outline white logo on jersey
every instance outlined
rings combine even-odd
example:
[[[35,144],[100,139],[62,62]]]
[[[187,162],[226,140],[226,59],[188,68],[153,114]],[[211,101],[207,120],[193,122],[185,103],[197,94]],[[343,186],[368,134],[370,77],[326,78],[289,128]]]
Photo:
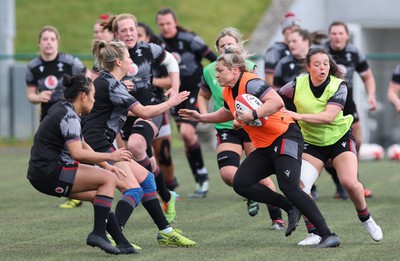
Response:
[[[340,144],[344,147],[346,147],[347,142],[343,142]]]
[[[133,77],[133,76],[137,75],[138,71],[138,66],[134,63],[133,62],[130,66],[129,73],[128,71],[127,76]]]
[[[184,47],[183,42],[181,41],[178,42],[178,47],[179,49],[183,49]]]
[[[142,50],[141,49],[137,49],[135,52],[137,53],[138,57],[142,56]]]
[[[284,173],[288,178],[290,174],[290,170],[285,170]]]
[[[291,70],[293,70],[295,66],[295,64],[294,63],[290,63],[289,67],[290,67]]]
[[[213,84],[216,85],[218,81],[217,79],[213,79]]]
[[[43,72],[44,68],[44,66],[39,66],[40,73],[41,72]]]
[[[352,54],[350,53],[346,53],[345,57],[346,56],[347,61],[351,62],[352,60]]]
[[[53,75],[50,75],[45,78],[44,83],[45,87],[49,89],[55,89],[58,83],[58,79]]]
[[[196,98],[195,97],[191,97],[190,99],[190,103],[193,104],[196,102]]]
[[[221,135],[222,139],[223,140],[227,140],[227,138],[228,134],[226,133],[224,133]]]
[[[125,122],[127,120],[127,116],[120,115],[119,117],[121,120]],[[123,130],[120,131],[123,132]]]
[[[277,148],[279,147],[275,146],[274,149],[275,152],[277,152]]]
[[[62,64],[61,62],[57,64],[58,70],[58,71],[62,72],[63,70],[63,65],[64,67],[63,62]]]
[[[290,51],[289,50],[285,50],[285,52],[284,52],[286,56],[289,56],[290,55]]]

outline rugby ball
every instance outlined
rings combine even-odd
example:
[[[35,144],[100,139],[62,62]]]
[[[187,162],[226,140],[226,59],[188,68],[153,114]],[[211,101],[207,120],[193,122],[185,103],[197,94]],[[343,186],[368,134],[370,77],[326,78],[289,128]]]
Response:
[[[245,112],[251,112],[255,109],[263,105],[262,101],[257,98],[256,96],[249,94],[241,94],[243,95],[238,95],[235,100],[235,105],[236,115],[240,117],[240,112],[237,111],[239,110]],[[265,124],[267,117],[263,117],[265,118],[256,119],[252,121],[249,125],[259,127]]]
[[[384,158],[385,153],[384,149],[381,145],[377,144],[373,144],[363,143],[360,148],[359,155],[359,159],[362,160],[380,160]]]
[[[398,144],[394,144],[390,146],[387,149],[386,155],[388,159],[393,160],[400,160],[400,145]]]

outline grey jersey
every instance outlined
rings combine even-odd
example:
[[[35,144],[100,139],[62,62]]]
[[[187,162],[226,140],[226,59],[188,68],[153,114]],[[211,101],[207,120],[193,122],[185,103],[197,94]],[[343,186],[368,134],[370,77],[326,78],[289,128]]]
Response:
[[[46,180],[56,173],[53,171],[58,168],[61,164],[65,165],[77,162],[71,156],[67,146],[69,143],[81,141],[81,128],[80,119],[74,110],[72,104],[66,101],[56,103],[48,112],[48,116],[41,123],[34,137],[34,142],[31,151],[31,157],[29,162],[28,175],[28,179],[35,181]]]
[[[37,86],[39,92],[47,90],[52,91],[51,101],[48,103],[41,103],[41,108],[42,106],[41,121],[47,113],[47,110],[55,103],[64,99],[63,93],[64,89],[62,82],[65,73],[71,76],[83,74],[86,72],[86,68],[79,59],[69,54],[59,53],[53,61],[43,61],[40,56],[34,59],[28,63],[26,73],[26,84],[28,85]]]
[[[102,147],[109,146],[114,141],[116,134],[120,131],[126,120],[128,112],[139,103],[136,98],[129,94],[125,86],[122,82],[117,80],[108,72],[101,72],[94,82],[95,90],[95,103],[91,112],[87,115],[83,117],[82,122],[83,134],[87,143],[95,150]]]
[[[288,47],[285,43],[281,42],[275,42],[273,45],[268,48],[264,56],[264,60],[265,64],[264,65],[265,73],[274,73],[275,68],[278,62],[284,57],[290,55],[290,51]]]

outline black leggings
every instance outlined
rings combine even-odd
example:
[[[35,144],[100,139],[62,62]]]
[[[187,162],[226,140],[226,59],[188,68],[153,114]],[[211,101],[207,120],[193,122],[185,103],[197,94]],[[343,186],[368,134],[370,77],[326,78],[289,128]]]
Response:
[[[271,146],[264,148],[259,148],[252,152],[242,163],[236,173],[233,182],[233,187],[236,193],[248,199],[276,206],[288,212],[294,205],[313,223],[321,235],[329,234],[330,231],[320,211],[312,198],[304,192],[300,187],[301,156],[303,147],[302,140],[292,136],[293,139],[286,139],[284,134],[274,142]],[[258,182],[272,174],[276,174],[279,187],[286,197],[285,197],[258,183]]]

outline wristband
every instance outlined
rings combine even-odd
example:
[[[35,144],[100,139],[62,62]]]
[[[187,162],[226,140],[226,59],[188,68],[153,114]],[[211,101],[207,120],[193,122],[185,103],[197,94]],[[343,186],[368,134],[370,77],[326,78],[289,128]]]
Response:
[[[256,110],[254,110],[252,111],[253,119],[254,120],[258,119],[258,116]]]

